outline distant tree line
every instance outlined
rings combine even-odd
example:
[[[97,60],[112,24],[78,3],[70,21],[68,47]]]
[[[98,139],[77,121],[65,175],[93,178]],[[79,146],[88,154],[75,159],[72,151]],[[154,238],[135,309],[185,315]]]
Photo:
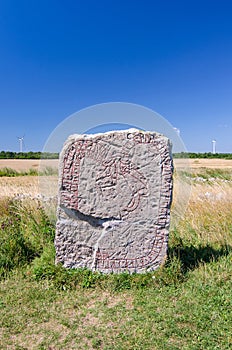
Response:
[[[215,153],[215,154],[210,152],[202,153],[183,152],[182,152],[180,153],[175,153],[173,154],[173,158],[198,158],[203,159],[201,158],[216,159],[232,159],[232,153]]]
[[[0,154],[0,159],[58,159],[59,157],[59,153],[39,152],[17,152],[5,151],[1,151]],[[216,153],[214,154],[210,152],[204,153],[180,152],[182,153],[174,153],[173,156],[175,158],[205,158],[228,159],[232,159],[232,153]]]
[[[59,153],[40,152],[31,152],[33,151],[27,152],[19,152],[5,151],[1,151],[0,154],[0,159],[58,159],[59,157]]]

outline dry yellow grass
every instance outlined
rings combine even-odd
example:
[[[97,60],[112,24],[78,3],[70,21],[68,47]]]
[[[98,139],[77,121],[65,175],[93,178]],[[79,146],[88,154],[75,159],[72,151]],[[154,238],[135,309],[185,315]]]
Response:
[[[172,225],[175,226],[185,217],[187,217],[186,225],[189,225],[196,229],[199,239],[204,240],[212,239],[211,235],[215,235],[215,240],[221,240],[225,233],[223,228],[224,222],[228,222],[228,217],[232,211],[232,182],[224,182],[220,179],[210,182],[203,182],[193,181],[192,183],[183,181],[177,171],[177,177],[175,174],[172,213]],[[0,198],[7,197],[14,197],[18,195],[23,195],[35,197],[42,194],[48,197],[56,196],[57,190],[57,177],[51,176],[40,177],[34,176],[22,176],[18,177],[0,177]],[[223,168],[223,163],[227,164],[227,170],[232,161],[208,160],[204,159],[195,164],[200,165],[199,168],[207,164],[212,166],[214,163],[216,168]],[[17,160],[15,163],[29,164],[25,161]],[[187,163],[182,163],[185,167]],[[20,166],[16,167],[19,171]],[[191,169],[194,174],[194,168]],[[197,173],[200,170],[196,168]],[[180,169],[182,168],[179,162]],[[191,170],[190,168],[186,170]]]
[[[34,197],[42,194],[47,196],[51,195],[55,195],[55,191],[57,188],[57,177],[53,176],[46,176],[42,177],[34,176],[26,176],[8,177],[4,176],[0,178],[0,197],[13,197],[18,195],[22,195],[30,196]],[[38,171],[42,171],[50,167],[55,169],[58,168],[58,160],[29,160],[7,159],[0,159],[0,168],[10,168],[19,172],[29,171],[30,169],[34,169]]]
[[[38,178],[37,176],[21,176],[19,177],[0,177],[0,197],[12,197],[16,196],[20,194],[24,194],[34,196],[32,197],[39,195]]]
[[[191,185],[191,194],[186,212],[185,224],[183,226],[183,235],[186,231],[186,225],[191,227],[195,231],[196,239],[200,241],[202,244],[206,244],[210,242],[210,244],[217,244],[232,245],[232,235],[228,234],[228,223],[231,222],[230,233],[232,230],[232,222],[231,218],[232,208],[232,182],[225,183],[217,181],[213,183],[204,183]]]
[[[193,169],[202,168],[211,168],[224,169],[232,169],[232,160],[218,159],[174,159],[174,164],[177,169],[180,168],[184,168],[189,167]]]
[[[194,169],[201,168],[212,168],[225,169],[232,168],[232,160],[216,159],[175,159],[174,164],[177,169],[189,167]],[[52,167],[57,168],[58,164],[58,159],[50,160],[32,160],[10,159],[0,159],[0,168],[8,167],[13,169],[17,171],[25,171],[31,169],[39,169],[41,164],[47,167],[51,166]]]
[[[58,165],[58,161],[57,159],[47,160],[42,160],[42,161],[35,159],[36,160],[30,159],[26,160],[20,159],[0,159],[0,168],[4,168],[6,167],[11,168],[17,171],[27,171],[30,169],[34,169],[38,170],[41,164],[42,163],[47,165],[45,166],[57,167]]]

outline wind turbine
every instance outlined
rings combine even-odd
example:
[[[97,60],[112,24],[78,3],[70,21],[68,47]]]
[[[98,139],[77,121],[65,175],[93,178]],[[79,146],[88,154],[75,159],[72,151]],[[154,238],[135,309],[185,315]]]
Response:
[[[23,152],[23,144],[25,147],[24,140],[25,135],[21,136],[23,137],[17,137],[19,141],[20,154],[21,153]]]
[[[216,140],[212,140],[212,153],[215,154],[216,152]]]
[[[177,134],[179,137],[180,135],[180,129],[179,129],[175,127],[173,127],[173,128]]]

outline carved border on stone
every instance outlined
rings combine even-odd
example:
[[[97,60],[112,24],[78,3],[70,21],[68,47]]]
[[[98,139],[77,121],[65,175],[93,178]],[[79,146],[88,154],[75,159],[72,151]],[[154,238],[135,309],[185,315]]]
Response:
[[[168,235],[170,216],[170,209],[172,198],[166,193],[171,193],[172,189],[172,179],[173,165],[171,156],[169,150],[163,140],[147,133],[139,132],[128,132],[127,138],[136,144],[143,143],[150,144],[151,147],[156,146],[159,152],[161,159],[161,186],[159,202],[158,222],[154,226],[154,241],[153,246],[148,254],[132,259],[124,259],[120,258],[110,259],[106,252],[96,251],[95,268],[103,272],[112,272],[113,270],[122,271],[126,271],[146,270],[150,267],[154,269],[159,266],[163,260],[163,256],[167,249]],[[61,174],[60,179],[60,201],[59,205],[71,209],[78,210],[78,204],[79,200],[78,193],[78,188],[81,164],[81,161],[86,155],[91,156],[91,152],[97,158],[95,159],[104,157],[104,150],[98,149],[98,139],[96,138],[94,142],[90,139],[84,139],[75,141],[63,149],[63,165],[60,170]],[[69,169],[70,173],[68,178],[63,176],[64,172]]]

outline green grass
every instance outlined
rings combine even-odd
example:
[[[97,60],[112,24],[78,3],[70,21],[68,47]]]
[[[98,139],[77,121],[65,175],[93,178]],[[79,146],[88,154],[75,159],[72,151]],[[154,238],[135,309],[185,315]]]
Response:
[[[48,166],[46,166],[42,171],[38,171],[37,169],[30,168],[29,170],[25,171],[18,171],[14,169],[7,167],[1,168],[0,171],[0,177],[10,177],[29,176],[48,176],[57,175],[58,173],[58,169]]]
[[[25,176],[38,176],[38,171],[36,169],[32,169],[32,168],[27,171],[20,171],[20,172],[8,167],[5,167],[0,169],[0,177],[8,177]]]
[[[168,255],[165,263],[156,271],[144,274],[113,274],[105,275],[85,269],[66,269],[54,263],[55,254],[53,241],[55,227],[50,221],[38,200],[27,200],[15,201],[6,199],[0,201],[0,269],[1,273],[0,300],[0,349],[48,349],[53,350],[62,349],[102,349],[106,350],[163,349],[211,349],[231,349],[232,297],[231,287],[232,265],[232,220],[231,185],[227,184],[228,197],[218,202],[198,200],[197,191],[193,196],[185,216],[170,233]],[[202,184],[199,191],[203,192],[206,185]]]
[[[199,169],[195,169],[190,172],[186,171],[179,171],[179,175],[185,177],[183,178],[192,179],[197,179],[201,178],[202,179],[211,182],[209,181],[221,180],[232,181],[232,173],[231,169],[213,169],[205,168],[201,168]]]
[[[0,219],[0,276],[5,276],[12,270],[30,263],[36,257],[40,256],[45,248],[49,245],[54,237],[54,227],[50,222],[43,208],[38,200],[14,200],[10,199],[0,201],[0,207],[2,215]]]
[[[229,273],[231,277],[231,257],[225,256],[214,262],[199,265],[198,270],[191,270],[184,281],[177,283],[158,282],[148,286],[128,288],[124,288],[118,291],[113,291],[111,285],[104,288],[96,287],[89,288],[82,286],[65,290],[58,289],[48,280],[34,281],[20,272],[16,272],[1,285],[1,301],[0,308],[1,312],[2,348],[23,349],[185,349],[230,349],[231,335],[230,331],[231,317],[231,283]]]

